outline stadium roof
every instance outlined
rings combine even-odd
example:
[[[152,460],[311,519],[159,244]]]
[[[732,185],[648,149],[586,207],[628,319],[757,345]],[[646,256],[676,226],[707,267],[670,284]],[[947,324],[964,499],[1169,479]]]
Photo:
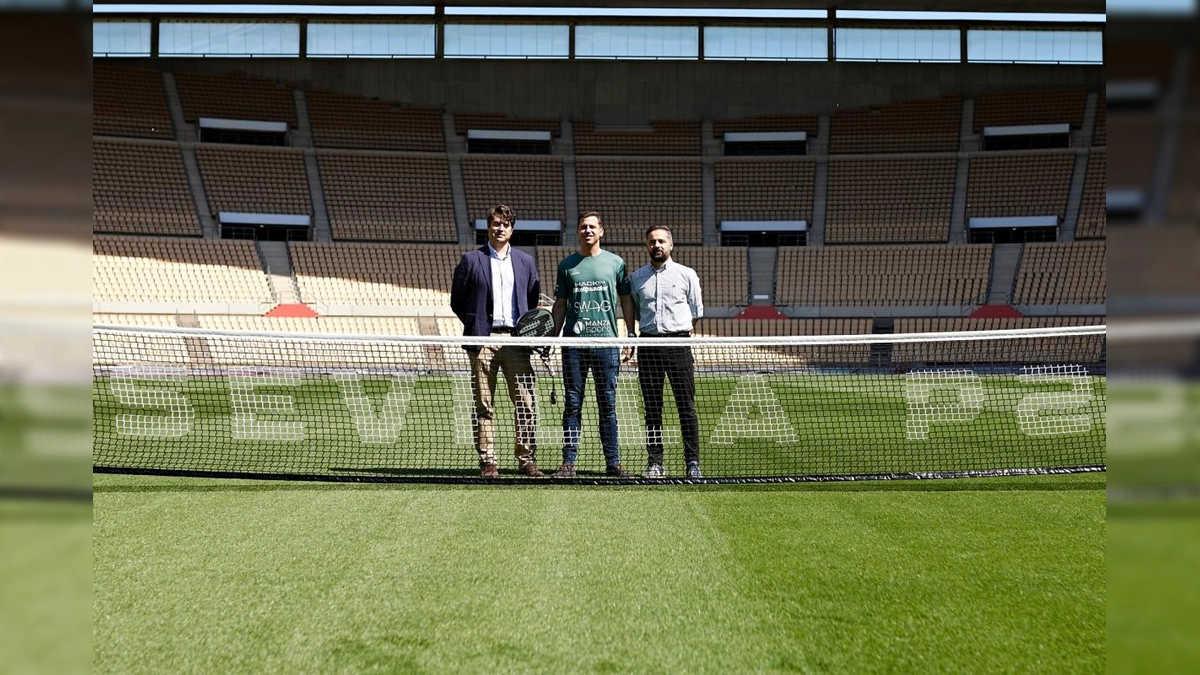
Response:
[[[394,6],[415,5],[438,6],[511,6],[515,4],[530,7],[622,7],[671,8],[806,9],[897,11],[1071,13],[1105,14],[1106,0],[790,0],[686,0],[682,1],[660,0],[520,0],[516,2],[500,0],[435,0],[427,2],[420,0],[261,0],[251,3],[231,3],[226,0],[155,0],[143,3],[136,0],[94,0],[93,5],[118,4],[188,4],[195,5],[218,4]]]

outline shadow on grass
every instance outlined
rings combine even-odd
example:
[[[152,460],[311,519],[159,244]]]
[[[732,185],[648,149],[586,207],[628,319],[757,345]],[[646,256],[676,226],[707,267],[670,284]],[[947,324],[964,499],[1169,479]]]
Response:
[[[94,493],[171,493],[376,490],[402,491],[502,489],[585,491],[614,490],[644,490],[648,491],[789,493],[830,491],[835,492],[1014,492],[1101,491],[1106,489],[1106,476],[1102,473],[1016,477],[876,480],[748,484],[704,482],[662,482],[605,480],[599,472],[594,478],[586,476],[571,481],[519,477],[515,472],[498,480],[485,480],[474,477],[473,472],[466,472],[458,479],[440,474],[438,482],[422,482],[418,479],[404,482],[374,482],[299,480],[220,479],[152,476],[125,476],[112,478],[113,483],[94,486]]]

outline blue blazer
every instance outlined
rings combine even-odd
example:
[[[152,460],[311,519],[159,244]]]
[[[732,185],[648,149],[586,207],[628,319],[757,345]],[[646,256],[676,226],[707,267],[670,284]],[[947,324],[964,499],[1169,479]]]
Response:
[[[489,247],[485,246],[464,254],[454,271],[450,302],[453,311],[463,324],[465,336],[486,336],[491,334],[493,306],[492,280]],[[540,295],[540,283],[534,257],[510,247],[514,276],[514,290],[517,308],[515,319],[537,306]]]

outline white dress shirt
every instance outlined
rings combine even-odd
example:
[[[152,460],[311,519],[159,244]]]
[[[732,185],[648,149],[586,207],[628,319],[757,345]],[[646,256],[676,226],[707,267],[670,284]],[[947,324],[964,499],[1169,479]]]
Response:
[[[703,301],[698,276],[694,270],[668,259],[659,269],[650,264],[636,270],[631,277],[632,293],[638,313],[641,332],[651,334],[659,334],[689,331],[693,328],[693,321],[703,316]]]
[[[515,327],[516,317],[515,275],[511,257],[512,249],[510,245],[502,257],[488,242],[492,281],[493,308],[492,327]]]

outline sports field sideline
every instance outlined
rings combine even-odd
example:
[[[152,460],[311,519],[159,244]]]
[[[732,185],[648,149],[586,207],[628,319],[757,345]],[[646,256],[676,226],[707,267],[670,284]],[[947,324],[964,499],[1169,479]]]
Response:
[[[1063,476],[789,486],[527,487],[366,486],[98,475],[94,477],[94,666],[97,673],[184,672],[300,673],[537,672],[792,672],[825,673],[1099,672],[1105,668],[1105,474]]]

